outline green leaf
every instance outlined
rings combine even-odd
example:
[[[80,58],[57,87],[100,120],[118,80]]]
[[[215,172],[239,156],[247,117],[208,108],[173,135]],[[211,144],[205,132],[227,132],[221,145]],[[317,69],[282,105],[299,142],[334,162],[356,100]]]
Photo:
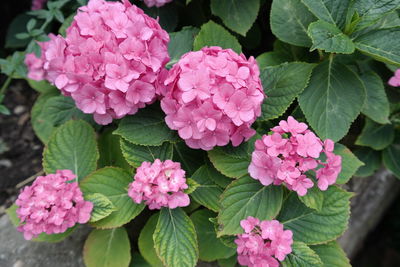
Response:
[[[142,255],[137,252],[134,252],[132,255],[132,259],[129,266],[132,267],[151,267],[151,265],[144,259]]]
[[[218,259],[227,258],[235,254],[236,250],[232,248],[226,246],[217,238],[213,223],[209,221],[209,218],[213,218],[217,215],[213,212],[202,209],[204,210],[199,210],[193,213],[190,217],[192,220],[196,229],[199,247],[199,259],[203,261],[214,261]]]
[[[265,93],[267,97],[262,104],[262,111],[261,120],[269,120],[277,118],[282,115],[295,99],[304,89],[307,85],[313,68],[316,65],[305,63],[294,62],[290,63],[284,64],[278,66],[268,67],[264,68],[261,72],[261,78]]]
[[[315,16],[319,18],[319,19],[338,26],[338,28],[343,28],[345,24],[346,20],[347,14],[351,0],[339,0],[341,1],[333,0],[301,0],[309,9]]]
[[[140,166],[144,161],[150,162],[154,162],[155,159],[159,159],[162,161],[169,159],[172,159],[173,153],[173,144],[168,142],[164,142],[161,146],[148,146],[136,145],[125,140],[121,139],[120,145],[123,154],[125,158],[130,164],[136,168]]]
[[[103,230],[96,229],[91,232],[85,242],[83,252],[83,257],[86,267],[110,267],[117,266],[122,267],[129,266],[131,258],[130,245],[129,239],[127,231],[123,228],[113,228],[115,229]]]
[[[194,174],[194,173],[198,168],[204,164],[205,164],[206,153],[202,150],[189,148],[184,142],[173,143],[174,150],[173,155],[173,160],[181,163],[182,167],[186,172],[186,176],[189,177]]]
[[[184,190],[184,193],[187,194],[191,194],[197,190],[197,188],[201,185],[199,184],[194,180],[190,178],[188,178],[187,177],[186,182],[188,186],[188,188]]]
[[[85,200],[93,203],[93,209],[91,213],[90,222],[95,222],[106,217],[116,210],[115,206],[113,204],[108,198],[103,195],[99,193],[93,193],[91,194],[85,195]]]
[[[162,208],[159,217],[158,222],[153,237],[154,242],[157,255],[161,258],[163,263],[168,267],[194,267],[197,262],[199,252],[198,251],[197,237],[194,225],[190,219],[181,208],[172,209]]]
[[[369,117],[371,119],[378,123],[389,123],[390,108],[389,101],[386,95],[384,85],[381,78],[376,73],[371,71],[372,72],[367,72],[361,75],[360,77],[366,89],[366,100],[362,109],[362,113]]]
[[[84,194],[84,195],[96,193],[100,193],[109,199],[116,208],[110,215],[96,222],[92,223],[92,225],[98,228],[112,228],[119,227],[129,222],[139,214],[144,208],[144,204],[136,204],[128,195],[127,191],[129,184],[133,181],[133,177],[126,171],[122,169],[114,167],[107,167],[94,172],[88,176],[80,183],[80,187]]]
[[[326,244],[323,244],[315,246],[311,246],[311,249],[314,250],[322,261],[324,267],[351,267],[351,265],[348,258],[343,250],[337,242],[338,241],[333,241]]]
[[[283,191],[281,186],[263,186],[259,181],[247,176],[235,181],[228,186],[221,197],[221,210],[218,216],[218,222],[220,225],[220,231],[218,232],[218,236],[227,235],[234,235],[242,232],[242,228],[240,226],[240,221],[250,216],[258,218],[261,220],[270,220],[276,216],[280,211],[283,199]]]
[[[324,199],[324,195],[322,191],[316,186],[313,186],[313,187],[307,190],[307,194],[303,196],[299,196],[300,201],[304,203],[303,204],[312,209],[319,211],[321,211],[323,206]]]
[[[41,93],[45,93],[54,91],[55,92],[59,92],[59,90],[48,82],[49,81],[44,80],[40,81],[30,80],[32,79],[26,79],[30,87],[37,91]]]
[[[148,8],[146,5],[142,4],[141,7],[145,12],[148,15],[158,20],[161,27],[168,32],[170,32],[174,31],[179,22],[178,19],[179,19],[178,8],[173,4],[165,5],[161,7],[156,7]]]
[[[15,17],[7,27],[8,27],[7,32],[5,39],[5,48],[22,48],[26,46],[29,42],[31,40],[27,39],[21,40],[22,39],[17,39],[15,35],[18,33],[25,32],[27,23],[32,17],[32,16],[25,14],[20,14]]]
[[[197,182],[200,186],[190,195],[195,201],[213,211],[218,212],[220,208],[219,201],[220,196],[223,192],[222,188],[215,183],[212,177],[215,176],[223,176],[219,173],[214,168],[208,165],[203,165],[192,175],[192,179]]]
[[[161,145],[164,141],[175,141],[178,139],[175,131],[170,130],[164,121],[165,115],[159,107],[155,105],[151,106],[141,110],[133,116],[127,116],[121,120],[117,129],[114,133],[120,135],[125,139],[130,142],[138,145],[157,146]]]
[[[365,146],[371,147],[376,150],[382,150],[388,146],[393,142],[395,136],[395,132],[393,124],[379,124],[371,120],[367,119],[366,118],[364,127],[361,133],[355,142],[356,145]]]
[[[81,180],[96,169],[99,156],[94,130],[89,124],[81,120],[77,121],[71,120],[59,127],[53,134],[44,150],[43,157],[43,168],[47,174],[54,173],[58,170],[69,169],[76,175],[78,180]]]
[[[47,101],[48,100],[53,96],[59,95],[58,94],[58,92],[50,91],[52,92],[41,94],[40,94],[32,108],[31,113],[31,121],[32,127],[35,133],[41,141],[45,144],[47,143],[56,127],[49,122],[42,114]]]
[[[220,172],[224,175],[233,178],[239,178],[248,174],[248,167],[250,163],[250,156],[248,155],[245,157],[239,157],[232,153],[228,153],[225,149],[225,152],[221,147],[217,147],[212,150],[208,152],[208,156],[214,167]]]
[[[379,61],[400,66],[400,42],[396,41],[400,39],[400,27],[393,27],[395,28],[383,29],[377,30],[369,32],[356,38],[354,41],[357,49],[369,56],[370,56]]]
[[[232,35],[223,27],[219,25],[212,21],[210,21],[205,24],[203,24],[198,35],[195,37],[194,44],[194,50],[199,50],[204,47],[209,46],[219,46],[223,48],[230,48],[238,53],[242,52],[241,51],[241,46],[236,38]]]
[[[10,115],[11,113],[9,109],[5,106],[0,104],[0,114],[6,115]]]
[[[355,46],[351,39],[346,35],[336,26],[324,21],[320,20],[310,24],[308,28],[308,34],[312,40],[313,44],[310,50],[320,49],[330,53],[337,53],[350,54],[355,51]]]
[[[139,236],[138,243],[139,250],[141,254],[150,265],[155,267],[159,266],[163,266],[163,265],[156,252],[153,239],[153,235],[158,221],[159,213],[156,213],[150,217],[145,225],[141,231]]]
[[[20,220],[17,215],[16,210],[17,212],[18,207],[15,203],[5,210],[6,213],[9,217],[10,220],[15,227],[18,227],[20,224]]]
[[[292,245],[292,252],[288,255],[286,257],[282,264],[283,267],[306,267],[310,266],[317,267],[317,266],[322,267],[324,266],[321,260],[315,251],[314,251],[308,246],[304,243],[302,242],[298,242],[294,241]]]
[[[100,157],[98,163],[98,168],[102,168],[108,166],[112,166],[119,167],[125,169],[129,171],[132,169],[124,157],[120,145],[121,137],[117,135],[113,135],[112,130],[108,129],[102,133],[99,137],[98,142]]]
[[[312,43],[311,40],[307,34],[307,29],[310,23],[317,20],[316,18],[300,0],[274,0],[272,3],[270,19],[271,30],[274,35],[284,42],[299,46],[307,47],[311,47]]]
[[[365,97],[365,89],[358,75],[346,66],[332,59],[323,62],[313,69],[310,81],[308,85],[299,97],[299,103],[301,108],[304,113],[307,120],[312,127],[322,139],[332,139],[334,142],[340,140],[348,131],[351,124],[356,118],[360,112],[364,103]]]
[[[45,233],[40,234],[37,238],[33,238],[32,241],[38,242],[55,243],[59,242],[63,240],[72,234],[76,227],[70,227],[72,228],[68,228],[65,232],[58,234],[49,234],[49,235]]]
[[[344,184],[348,182],[349,180],[363,164],[347,147],[341,144],[337,143],[335,145],[334,153],[341,156],[342,158],[342,168],[341,172],[340,172],[336,182],[338,184]]]
[[[249,0],[245,1],[237,0],[211,0],[211,10],[214,15],[219,16],[227,27],[236,32],[246,37],[246,34],[252,26],[255,21],[257,17],[260,6],[260,0]]]
[[[51,123],[53,125],[57,127],[58,126],[66,122],[71,119],[80,119],[84,120],[89,123],[94,124],[92,117],[92,115],[83,113],[82,111],[75,106],[75,101],[70,97],[68,97],[61,95],[55,96],[50,98],[46,101],[45,106],[42,112],[41,116]]]
[[[334,240],[346,230],[350,213],[350,204],[349,199],[353,195],[335,186],[331,186],[324,193],[324,201],[321,211],[318,211],[308,208],[302,203],[299,200],[296,193],[290,193],[290,194],[284,203],[281,211],[277,218],[280,222],[284,224],[284,228],[292,230],[294,240],[303,242],[309,245],[324,243],[328,241]]]
[[[186,53],[191,51],[193,48],[193,44],[195,36],[198,34],[199,30],[198,28],[186,26],[187,27],[183,27],[181,31],[177,32],[170,33],[170,41],[168,46],[168,50],[170,58],[170,62],[166,66],[171,66],[178,62],[182,55]]]
[[[361,161],[365,164],[359,168],[355,174],[355,176],[365,177],[373,175],[376,170],[378,170],[381,165],[381,153],[372,149],[365,147],[364,147],[354,151],[354,153],[359,159]]]
[[[60,34],[65,37],[66,35],[66,31],[68,27],[70,27],[71,24],[74,19],[74,18],[76,14],[77,13],[72,13],[74,14],[69,15],[63,22],[59,29],[59,34]]]
[[[391,171],[396,177],[400,179],[400,164],[399,160],[400,156],[400,146],[398,143],[394,143],[388,147],[384,150],[382,156],[385,167]]]
[[[399,0],[381,0],[377,1],[373,0],[359,0],[355,2],[354,7],[360,17],[357,25],[355,30],[359,30],[371,25],[378,21],[383,15],[391,12],[394,10],[399,8],[400,2]]]
[[[219,266],[222,267],[236,267],[237,265],[237,256],[236,254],[231,257],[227,259],[219,259],[218,262]]]

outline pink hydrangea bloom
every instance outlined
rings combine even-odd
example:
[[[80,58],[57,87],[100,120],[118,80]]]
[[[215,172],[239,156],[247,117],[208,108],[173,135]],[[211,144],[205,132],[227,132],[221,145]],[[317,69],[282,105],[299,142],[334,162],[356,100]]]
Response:
[[[250,216],[246,219],[241,221],[241,227],[244,229],[245,233],[238,235],[235,241],[237,245],[238,260],[239,264],[251,267],[279,267],[279,261],[283,261],[287,255],[292,252],[293,237],[292,230],[284,230],[283,225],[278,220],[265,221],[261,221],[258,219]]]
[[[252,56],[247,60],[243,54],[239,55],[230,49],[223,49],[219,47],[205,47],[199,51],[187,53],[173,66],[165,80],[167,91],[161,103],[162,108],[166,114],[166,122],[171,129],[176,130],[191,148],[199,148],[210,151],[213,147],[226,145],[231,141],[234,146],[238,146],[243,140],[247,140],[256,133],[250,126],[261,113],[261,104],[265,96],[263,92],[259,75],[259,69],[255,60]]]
[[[252,154],[252,160],[249,166],[248,170],[251,177],[260,181],[263,185],[267,186],[271,184],[279,185],[283,183],[289,189],[297,192],[298,196],[304,196],[309,188],[314,186],[313,180],[307,177],[306,172],[313,171],[318,182],[318,187],[322,190],[327,190],[328,186],[334,184],[341,170],[341,156],[333,154],[334,142],[328,138],[324,143],[312,132],[308,128],[307,124],[296,121],[293,117],[289,116],[287,121],[282,120],[279,125],[271,129],[273,133],[269,135],[264,135],[261,140],[256,140],[255,145],[255,150]],[[320,157],[323,152],[325,160]]]
[[[147,162],[143,162],[139,168],[137,168],[136,173],[134,177],[134,181],[129,185],[128,194],[132,199],[135,202],[139,204],[143,201],[148,205],[149,209],[159,209],[162,207],[167,207],[171,209],[188,206],[191,203],[188,195],[183,192],[189,186],[186,184],[185,171],[181,169],[180,163],[174,162],[170,160],[167,160],[163,162],[157,159],[153,163]]]
[[[149,7],[154,7],[152,6],[160,7],[172,1],[173,0],[144,0],[144,3]]]
[[[28,54],[25,61],[29,71],[28,77],[37,80],[46,79],[60,89],[63,94],[71,97],[75,100],[76,106],[86,113],[93,114],[97,124],[107,124],[128,114],[134,114],[141,108],[155,101],[157,96],[165,92],[165,87],[160,79],[166,77],[164,65],[169,61],[167,48],[170,36],[160,26],[157,21],[147,15],[141,10],[127,0],[120,2],[109,2],[102,0],[90,0],[88,5],[80,8],[71,25],[66,32],[66,37],[50,35],[50,41],[40,44],[42,48],[42,54],[39,60],[32,54]]]
[[[390,78],[389,83],[388,81],[389,85],[390,85],[394,87],[400,87],[400,69],[397,69],[394,74],[394,76]]]
[[[44,5],[47,1],[48,0],[32,0],[31,10],[36,10],[43,9]]]
[[[65,232],[68,228],[72,227],[77,223],[85,223],[89,221],[93,205],[91,202],[85,201],[77,182],[70,182],[77,177],[69,170],[59,170],[54,174],[50,174],[46,176],[38,176],[31,186],[26,186],[20,193],[16,202],[18,208],[16,212],[20,220],[21,225],[18,228],[19,231],[23,232],[25,239],[29,240],[37,236],[42,233],[51,234],[56,234]]]

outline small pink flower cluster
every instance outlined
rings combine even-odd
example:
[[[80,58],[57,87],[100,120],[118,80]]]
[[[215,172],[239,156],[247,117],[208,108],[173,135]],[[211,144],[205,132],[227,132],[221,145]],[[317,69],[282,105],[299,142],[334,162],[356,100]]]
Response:
[[[160,26],[157,21],[145,14],[142,10],[131,4],[126,0],[122,3],[118,2],[107,2],[103,0],[90,0],[87,6],[82,6],[68,30],[65,37],[50,35],[51,41],[41,44],[42,50],[42,55],[40,59],[31,54],[26,56],[26,63],[29,70],[28,77],[37,80],[45,78],[58,87],[64,95],[70,96],[75,100],[77,107],[86,113],[93,114],[97,123],[105,125],[111,123],[113,118],[121,118],[126,115],[136,113],[138,109],[154,101],[161,90],[158,78],[161,71],[165,71],[164,66],[169,60],[167,48],[169,40],[169,36]]]
[[[44,4],[48,1],[46,0],[32,0],[31,10],[38,10],[43,9]]]
[[[394,76],[390,78],[389,83],[388,81],[389,85],[390,85],[394,87],[400,87],[400,69],[397,69],[394,74]]]
[[[258,219],[250,216],[246,219],[241,221],[240,223],[245,232],[244,234],[239,234],[235,242],[237,245],[238,260],[239,264],[251,267],[278,267],[280,263],[276,260],[283,261],[286,256],[292,252],[291,246],[293,242],[292,231],[283,229],[283,224],[276,220],[266,221],[261,221]]]
[[[160,7],[172,1],[173,0],[144,0],[144,3],[149,7],[154,7],[152,6]]]
[[[264,98],[257,64],[252,56],[247,61],[243,54],[239,55],[230,49],[223,49],[219,47],[205,47],[199,51],[186,53],[171,69],[165,81],[168,91],[161,103],[162,108],[167,115],[166,122],[171,129],[177,130],[181,138],[185,139],[187,145],[192,148],[199,148],[210,151],[214,146],[223,146],[228,144],[231,139],[233,146],[239,145],[244,139],[247,140],[256,133],[250,126],[261,113],[261,104]]]
[[[147,162],[143,162],[139,168],[137,168],[134,178],[135,179],[129,186],[128,194],[133,200],[135,202],[139,204],[144,200],[149,209],[159,209],[162,207],[167,207],[171,209],[188,206],[190,202],[189,196],[182,191],[188,188],[185,177],[185,171],[181,169],[180,163],[169,160],[162,162],[157,158],[153,163]]]
[[[16,202],[18,208],[16,212],[20,220],[22,225],[18,227],[18,230],[24,233],[25,239],[29,240],[37,236],[42,233],[53,234],[62,233],[77,223],[85,223],[89,221],[93,205],[91,202],[85,201],[77,182],[69,182],[77,177],[69,170],[59,170],[54,174],[50,174],[46,176],[38,176],[31,186],[26,186],[20,193]]]
[[[285,184],[288,189],[295,191],[301,196],[304,196],[309,188],[313,187],[314,183],[304,174],[308,171],[312,170],[316,173],[316,177],[318,181],[318,187],[322,190],[326,190],[328,186],[334,184],[341,170],[341,156],[333,154],[334,142],[328,138],[324,143],[312,132],[306,128],[309,127],[304,123],[300,123],[290,116],[287,121],[282,120],[279,125],[271,129],[274,132],[270,135],[264,135],[261,140],[257,140],[255,144],[255,150],[252,154],[252,160],[249,169],[250,176],[258,180],[264,185],[269,185],[272,183],[276,185]],[[324,152],[326,159],[326,163],[319,159],[321,152]]]

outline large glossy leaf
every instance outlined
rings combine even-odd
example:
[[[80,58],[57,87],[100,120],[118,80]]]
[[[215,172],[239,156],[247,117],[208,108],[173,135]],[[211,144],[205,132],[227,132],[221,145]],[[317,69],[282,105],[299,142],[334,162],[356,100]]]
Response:
[[[339,0],[341,1],[335,0],[301,0],[309,9],[313,14],[321,20],[328,22],[332,24],[336,24],[339,28],[343,28],[345,24],[348,10],[351,0]]]
[[[271,10],[270,21],[271,29],[274,35],[283,41],[294,45],[307,47],[311,47],[312,43],[310,39],[307,34],[307,29],[310,23],[317,20],[317,19],[300,0],[274,0],[272,4]]]
[[[124,228],[116,228],[112,229],[106,230],[101,230],[97,229],[92,231],[89,235],[84,245],[83,256],[84,262],[87,267],[111,267],[115,266],[124,267],[128,267],[131,259],[130,244],[127,232]]]
[[[292,245],[292,252],[288,255],[286,257],[282,264],[283,267],[306,267],[310,266],[317,267],[321,267],[325,266],[323,265],[321,260],[315,251],[314,251],[304,243],[302,242],[295,241]]]
[[[333,241],[326,244],[323,244],[315,246],[311,246],[311,249],[315,251],[321,260],[322,262],[324,267],[351,267],[351,265],[348,258],[343,250],[337,242],[338,241]]]
[[[323,62],[313,69],[310,81],[308,85],[299,97],[299,103],[301,108],[305,115],[307,120],[312,127],[322,139],[330,138],[335,141],[340,140],[348,131],[351,124],[356,118],[360,112],[364,104],[365,96],[365,88],[358,75],[346,66],[332,59]]]
[[[250,155],[243,156],[245,157],[238,156],[234,154],[234,149],[230,154],[227,150],[223,150],[222,148],[217,147],[212,150],[207,152],[210,160],[216,169],[226,176],[233,178],[238,178],[243,176],[248,173],[248,167],[250,163]]]
[[[186,172],[186,177],[190,177],[198,168],[204,164],[205,164],[205,160],[207,157],[206,152],[199,149],[192,149],[187,146],[184,142],[173,143],[173,160],[177,162],[180,162],[182,167]]]
[[[133,177],[126,171],[122,169],[114,167],[107,167],[94,172],[83,180],[80,185],[81,189],[85,195],[87,194],[100,193],[109,199],[116,208],[110,215],[105,218],[91,224],[98,228],[112,228],[119,227],[129,222],[141,212],[144,208],[144,204],[136,204],[128,195],[127,191],[129,184],[133,181]]]
[[[111,214],[112,212],[116,210],[115,206],[113,204],[108,198],[103,195],[99,193],[95,193],[93,194],[89,194],[85,195],[85,200],[90,202],[93,203],[93,209],[91,213],[90,222],[94,222],[104,218]]]
[[[380,77],[374,72],[366,72],[360,76],[364,84],[366,91],[366,100],[362,109],[362,113],[369,117],[371,119],[378,123],[389,123],[389,118],[390,108],[389,101],[387,97],[383,83]]]
[[[173,144],[168,142],[164,142],[161,146],[148,146],[136,145],[126,140],[121,139],[121,146],[122,152],[126,160],[133,166],[137,168],[145,161],[152,162],[156,159],[160,159],[162,161],[169,159],[172,160],[173,152]]]
[[[77,121],[71,120],[58,128],[53,134],[44,150],[43,159],[43,166],[46,173],[54,173],[58,170],[68,169],[77,175],[77,179],[82,179],[95,170],[96,170],[99,154],[95,137],[95,133],[92,127],[87,123],[81,120]]]
[[[181,31],[177,32],[170,33],[170,41],[168,46],[168,50],[170,58],[170,63],[169,61],[168,66],[171,66],[178,62],[182,55],[192,50],[193,48],[193,44],[195,36],[199,33],[199,29],[194,27],[190,27],[186,26],[188,27],[183,27]]]
[[[211,0],[211,10],[214,15],[219,16],[227,27],[236,32],[244,36],[247,35],[246,34],[253,24],[257,17],[260,5],[260,0],[248,0],[244,1],[240,0]]]
[[[312,44],[311,50],[319,49],[331,53],[337,53],[350,54],[354,52],[355,46],[351,39],[341,31],[338,27],[333,24],[320,20],[310,24],[308,28],[308,34],[312,40],[313,46]]]
[[[107,130],[102,133],[99,137],[98,142],[100,156],[98,164],[98,167],[101,168],[108,166],[113,166],[122,168],[128,170],[132,170],[128,163],[125,159],[122,153],[120,146],[120,140],[122,139],[120,136],[112,134],[112,130]]]
[[[155,214],[149,218],[146,224],[142,229],[139,236],[138,243],[139,250],[141,254],[144,258],[150,265],[155,267],[159,266],[163,266],[163,265],[160,259],[159,259],[155,250],[153,238],[154,231],[155,231],[158,220],[159,214],[157,213]]]
[[[382,160],[381,157],[381,153],[372,149],[365,147],[364,147],[354,151],[354,153],[359,159],[361,161],[365,164],[359,168],[355,174],[356,176],[365,177],[372,175],[376,170],[378,170],[381,165]]]
[[[212,21],[209,21],[201,27],[199,34],[196,37],[194,41],[194,50],[199,50],[206,46],[219,46],[223,48],[230,48],[239,53],[241,52],[241,46],[235,37],[229,33],[226,29]]]
[[[321,211],[323,207],[324,198],[324,194],[316,185],[311,188],[307,190],[307,194],[303,196],[299,196],[300,201],[304,203],[303,204],[310,208],[314,209],[318,211]]]
[[[122,119],[117,129],[114,133],[120,135],[125,139],[130,142],[138,145],[157,146],[161,145],[164,141],[174,141],[178,140],[177,136],[175,132],[169,129],[164,120],[165,115],[160,108],[155,105],[151,106],[141,110],[133,116],[128,116]]]
[[[372,31],[358,37],[354,41],[357,49],[379,61],[400,66],[400,42],[397,41],[400,39],[400,27],[392,27],[394,28],[383,29]]]
[[[208,218],[215,218],[216,214],[208,210],[199,210],[193,213],[190,217],[192,220],[196,229],[199,247],[199,259],[205,261],[214,261],[218,259],[228,258],[236,252],[235,248],[227,247],[217,238],[213,223]]]
[[[52,90],[51,92],[40,94],[33,106],[31,112],[31,121],[32,127],[35,133],[40,140],[45,144],[47,143],[49,139],[56,127],[42,115],[45,106],[47,101],[52,97],[58,95],[58,92]]]
[[[347,147],[341,144],[337,143],[335,145],[334,153],[341,156],[342,158],[342,169],[337,179],[336,183],[339,184],[344,184],[348,182],[349,180],[363,164]]]
[[[356,1],[354,6],[359,16],[359,21],[355,30],[359,30],[371,25],[378,21],[383,15],[388,13],[394,10],[399,8],[400,2],[399,0],[378,0],[380,1],[372,0],[360,0]]]
[[[324,193],[324,201],[321,211],[317,211],[306,207],[298,198],[296,193],[291,193],[284,203],[281,211],[277,218],[280,222],[284,224],[285,229],[293,230],[294,240],[303,242],[309,245],[315,244],[319,244],[336,239],[339,236],[346,230],[350,213],[350,204],[349,199],[353,195],[335,186],[331,186]]]
[[[157,254],[165,265],[168,267],[194,267],[197,262],[199,252],[198,251],[197,237],[194,225],[190,219],[181,208],[172,209],[163,208],[161,209],[157,225],[153,237],[155,247]]]
[[[393,141],[395,136],[395,130],[393,124],[379,124],[371,120],[366,119],[364,127],[361,133],[358,137],[355,143],[357,145],[370,147],[376,150],[381,150],[385,148],[390,145]]]
[[[264,186],[259,181],[247,176],[235,181],[227,187],[221,197],[221,210],[218,216],[218,223],[220,224],[218,236],[227,235],[234,235],[242,232],[242,228],[240,226],[240,221],[250,216],[258,218],[261,220],[270,220],[275,217],[278,213],[280,211],[283,199],[283,191],[281,186]]]
[[[305,63],[294,62],[286,64],[282,64],[278,66],[264,68],[261,72],[261,78],[266,96],[267,96],[262,105],[262,112],[261,119],[268,120],[276,118],[282,115],[294,100],[304,89],[307,85],[313,68],[316,65]]]

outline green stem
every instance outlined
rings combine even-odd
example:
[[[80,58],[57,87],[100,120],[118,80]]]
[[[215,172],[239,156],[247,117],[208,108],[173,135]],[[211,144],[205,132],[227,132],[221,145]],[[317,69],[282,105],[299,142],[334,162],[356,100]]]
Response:
[[[4,95],[6,91],[9,86],[9,85],[12,80],[12,73],[7,79],[3,85],[0,90],[0,95]]]

